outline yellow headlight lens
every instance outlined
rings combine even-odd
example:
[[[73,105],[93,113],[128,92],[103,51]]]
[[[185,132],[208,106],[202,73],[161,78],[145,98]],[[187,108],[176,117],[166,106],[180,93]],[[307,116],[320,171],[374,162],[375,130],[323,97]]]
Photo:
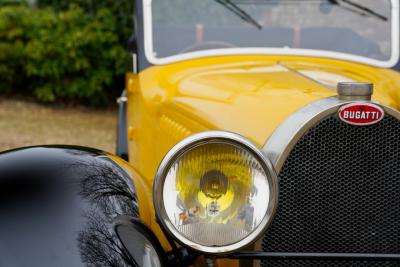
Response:
[[[176,177],[169,177],[176,180],[176,191],[180,200],[188,206],[199,210],[197,217],[209,221],[221,223],[225,223],[237,214],[242,203],[246,201],[251,189],[252,179],[251,169],[247,167],[246,159],[246,155],[242,155],[239,148],[224,144],[206,144],[192,150],[184,155],[177,161],[172,169],[176,168]]]
[[[165,173],[163,187],[161,191],[163,204],[168,221],[175,228],[174,232],[180,233],[187,240],[205,247],[222,247],[239,242],[247,237],[263,223],[271,207],[271,179],[266,172],[266,168],[251,150],[233,142],[219,141],[215,141],[196,144],[183,152],[170,163],[169,168]]]

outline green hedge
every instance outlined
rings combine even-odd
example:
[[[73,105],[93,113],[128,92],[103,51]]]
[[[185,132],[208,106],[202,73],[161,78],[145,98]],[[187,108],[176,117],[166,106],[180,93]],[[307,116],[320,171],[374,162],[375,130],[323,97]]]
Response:
[[[99,105],[114,101],[114,97],[121,91],[123,84],[123,79],[126,69],[127,57],[124,39],[129,37],[128,26],[122,27],[117,17],[111,9],[100,7],[89,13],[83,6],[71,5],[64,9],[48,7],[36,9],[31,9],[25,6],[6,6],[0,7],[0,93],[30,95],[41,101],[48,102],[62,100]]]
[[[86,14],[93,15],[95,16],[100,9],[108,9],[113,15],[118,27],[115,31],[118,35],[122,43],[125,44],[129,38],[132,33],[133,25],[133,14],[134,4],[135,0],[37,0],[39,7],[51,7],[58,11],[64,11],[68,9],[71,5],[75,5],[80,7],[84,10]]]

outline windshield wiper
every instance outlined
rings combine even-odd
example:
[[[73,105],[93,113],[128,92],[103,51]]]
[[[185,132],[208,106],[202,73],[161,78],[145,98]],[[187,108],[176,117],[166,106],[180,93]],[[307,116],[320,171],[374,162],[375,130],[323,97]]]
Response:
[[[222,5],[235,14],[243,20],[256,27],[260,30],[262,29],[262,26],[245,11],[242,9],[237,5],[230,0],[214,0],[218,3]]]
[[[359,14],[364,15],[369,15],[380,19],[384,21],[387,21],[388,19],[387,17],[378,13],[367,7],[360,4],[354,2],[350,0],[327,0],[331,3],[335,5],[340,6],[343,8],[345,8],[350,11],[357,12],[356,10],[348,8],[344,6],[339,2],[341,2],[345,3],[350,6],[357,9]]]

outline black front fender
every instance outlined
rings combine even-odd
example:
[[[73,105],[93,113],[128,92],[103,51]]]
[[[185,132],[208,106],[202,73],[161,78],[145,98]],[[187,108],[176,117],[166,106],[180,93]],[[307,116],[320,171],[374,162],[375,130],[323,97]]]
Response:
[[[139,210],[135,188],[128,174],[117,164],[105,154],[96,150],[78,147],[62,147],[49,146],[27,148],[0,153],[0,266],[18,267],[77,266],[145,266],[133,257],[122,244],[114,229],[116,217],[127,216],[139,220]],[[140,250],[142,244],[138,244]]]

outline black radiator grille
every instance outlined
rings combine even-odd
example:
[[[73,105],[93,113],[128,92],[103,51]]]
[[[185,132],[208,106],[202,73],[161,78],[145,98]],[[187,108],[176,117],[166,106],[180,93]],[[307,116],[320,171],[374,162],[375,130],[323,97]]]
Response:
[[[338,260],[337,261],[331,260],[298,260],[294,261],[288,260],[275,260],[271,261],[265,262],[264,261],[263,266],[286,267],[362,267],[366,266],[371,267],[399,267],[400,264],[396,262],[384,261],[364,261],[356,260],[352,261]]]
[[[286,161],[279,176],[280,182],[280,196],[278,212],[263,241],[263,250],[270,252],[362,253],[400,253],[400,122],[388,114],[380,123],[369,126],[354,126],[341,122],[335,115],[326,118],[309,130],[301,139],[292,151]],[[325,260],[311,261],[299,260],[263,261],[262,265],[271,267],[286,266],[310,267],[317,266],[369,266],[400,266],[398,262],[339,261]]]

